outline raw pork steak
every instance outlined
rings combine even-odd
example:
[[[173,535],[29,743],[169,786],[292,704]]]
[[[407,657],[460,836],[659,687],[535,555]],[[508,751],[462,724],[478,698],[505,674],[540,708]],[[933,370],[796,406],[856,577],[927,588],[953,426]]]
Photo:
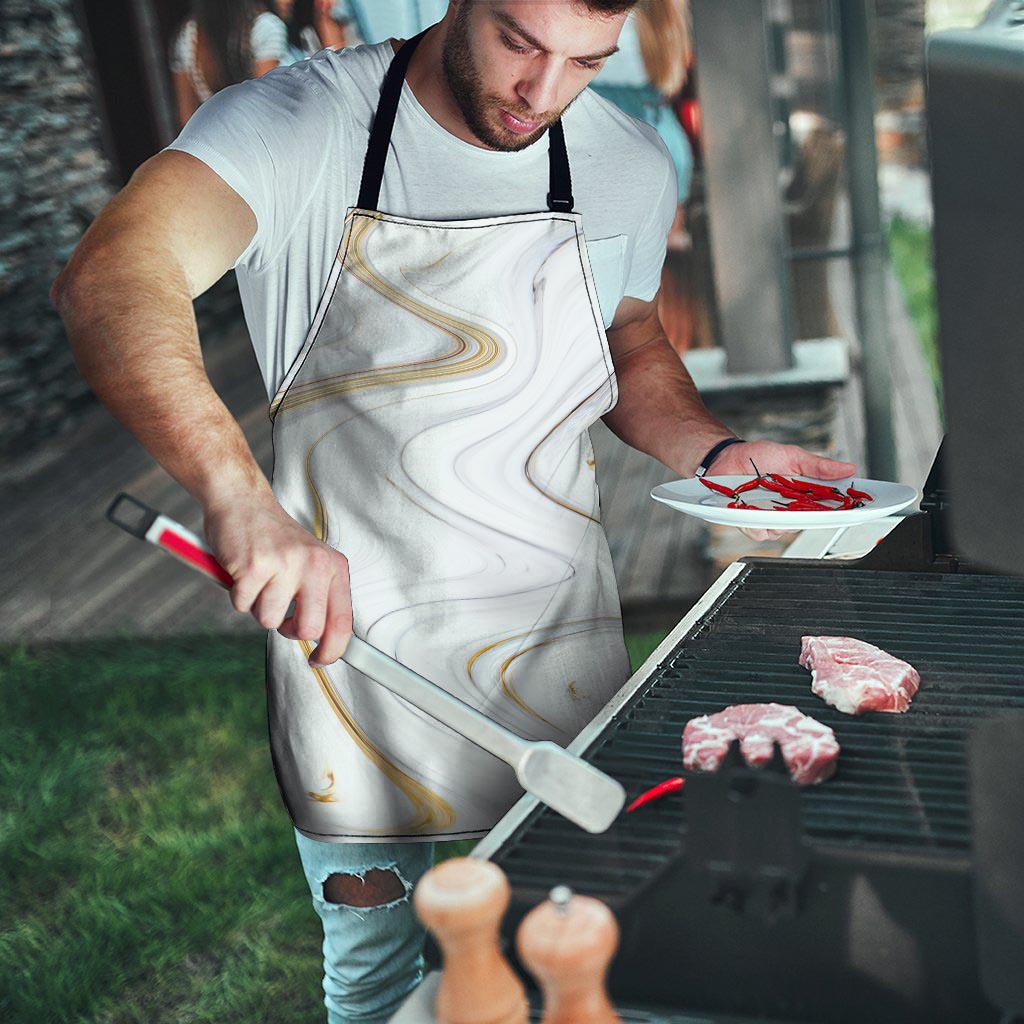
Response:
[[[741,752],[749,765],[759,767],[769,763],[773,753],[773,741],[778,741],[792,780],[801,785],[820,783],[834,773],[840,748],[832,730],[791,706],[767,703],[735,705],[715,714],[698,717],[686,723],[683,734],[683,765],[691,771],[715,771],[734,739],[739,739]]]
[[[842,713],[858,715],[868,710],[897,713],[906,711],[919,686],[920,676],[912,666],[865,642],[847,637],[803,636],[799,664],[812,672],[811,690]]]

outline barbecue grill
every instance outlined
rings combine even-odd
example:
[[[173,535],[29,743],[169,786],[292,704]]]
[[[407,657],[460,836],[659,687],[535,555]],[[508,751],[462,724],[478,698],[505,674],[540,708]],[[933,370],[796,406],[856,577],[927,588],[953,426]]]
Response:
[[[523,915],[557,883],[605,900],[618,916],[623,933],[610,977],[611,993],[624,1012],[688,1011],[716,1021],[732,1017],[795,1021],[985,1022],[1003,1019],[983,990],[975,923],[974,879],[993,864],[972,862],[972,817],[1001,766],[969,758],[969,736],[1011,769],[997,739],[985,739],[1007,709],[1024,712],[1024,580],[972,571],[947,550],[931,551],[932,537],[944,534],[937,470],[925,490],[930,510],[908,518],[868,557],[852,563],[751,559],[732,565],[572,748],[635,794],[679,770],[681,732],[686,720],[730,704],[773,701],[794,706],[834,729],[843,749],[835,778],[802,791],[790,782],[780,759],[774,770],[750,770],[736,756],[713,776],[690,776],[683,792],[624,815],[602,836],[584,836],[557,815],[526,803],[510,814],[478,849],[508,873],[514,900],[502,928],[509,944]],[[802,634],[856,636],[916,665],[924,681],[909,714],[845,717],[811,694],[808,673],[797,664]]]
[[[473,853],[501,865],[513,887],[512,903],[502,925],[507,955],[523,915],[559,884],[606,901],[620,921],[621,941],[608,978],[612,996],[626,1024],[718,1024],[831,1022],[1005,1024],[1024,1016],[1024,543],[1019,525],[1024,463],[1024,324],[1014,303],[1024,269],[1021,251],[1024,96],[1024,3],[1017,0],[995,5],[981,29],[936,36],[929,50],[929,103],[940,327],[949,433],[925,485],[920,511],[907,516],[869,555],[855,562],[748,559],[732,564],[570,748],[637,794],[681,769],[681,730],[688,719],[738,703],[789,703],[834,729],[842,747],[837,776],[816,787],[793,786],[778,755],[768,769],[749,769],[734,750],[715,774],[689,776],[683,791],[619,817],[605,834],[588,836],[529,797],[519,802]],[[922,686],[907,714],[842,715],[811,694],[808,672],[798,666],[802,635],[854,636],[909,662],[920,671]]]

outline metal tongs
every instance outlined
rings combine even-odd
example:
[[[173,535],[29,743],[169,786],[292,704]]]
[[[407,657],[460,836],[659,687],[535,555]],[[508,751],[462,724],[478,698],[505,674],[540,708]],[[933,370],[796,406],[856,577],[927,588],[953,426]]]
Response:
[[[513,767],[522,788],[591,834],[607,831],[625,803],[626,792],[618,782],[552,742],[525,740],[353,634],[341,659],[411,704]],[[234,581],[202,539],[173,520],[122,492],[107,510],[107,519],[133,535],[154,544],[229,589]]]

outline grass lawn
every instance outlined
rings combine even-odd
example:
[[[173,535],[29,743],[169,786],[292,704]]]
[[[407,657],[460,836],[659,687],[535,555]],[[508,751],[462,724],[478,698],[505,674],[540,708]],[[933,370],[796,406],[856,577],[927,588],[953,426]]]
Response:
[[[937,319],[931,229],[898,217],[890,223],[888,241],[893,266],[901,285],[909,313],[917,331],[924,355],[931,372],[941,412],[941,381],[937,341]]]
[[[171,1024],[219,1023],[312,1024],[323,1019],[320,983],[320,931],[294,846],[292,829],[276,788],[268,747],[263,684],[264,650],[261,638],[210,638],[183,641],[115,641],[0,650],[0,918],[0,1019],[7,1024]],[[664,637],[660,634],[628,637],[631,661],[635,669]],[[442,846],[445,854],[469,852],[471,841]]]

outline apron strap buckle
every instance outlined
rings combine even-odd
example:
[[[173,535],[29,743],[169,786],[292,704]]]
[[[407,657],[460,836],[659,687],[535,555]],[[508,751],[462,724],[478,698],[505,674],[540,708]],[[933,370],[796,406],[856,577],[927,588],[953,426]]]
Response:
[[[554,196],[550,191],[547,195],[547,206],[551,212],[572,213],[574,202],[571,192],[567,197],[563,196]]]

